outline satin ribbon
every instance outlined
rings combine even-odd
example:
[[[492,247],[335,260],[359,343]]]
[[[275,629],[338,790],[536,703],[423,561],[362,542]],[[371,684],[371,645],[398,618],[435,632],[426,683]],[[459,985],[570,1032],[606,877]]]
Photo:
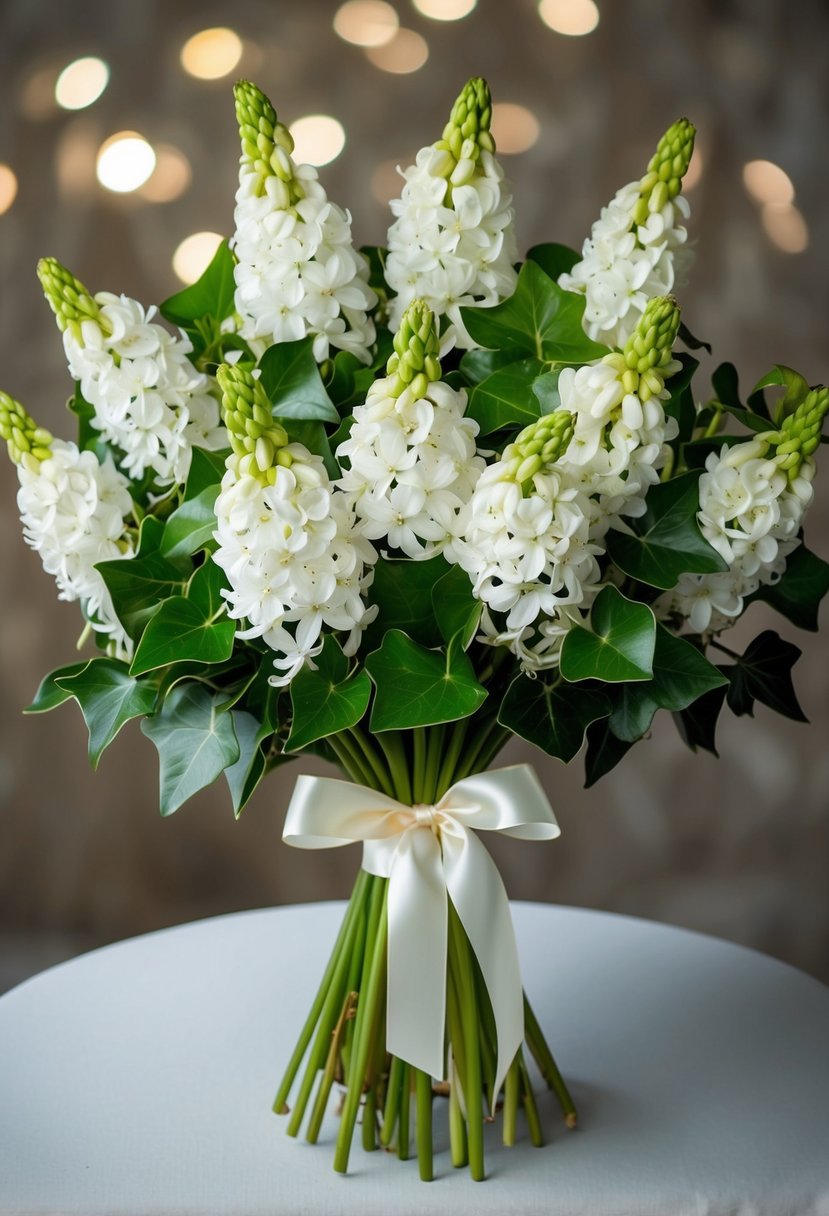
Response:
[[[310,850],[363,842],[363,869],[388,880],[387,1050],[441,1081],[445,1076],[445,1024],[448,935],[448,898],[453,903],[479,964],[492,1007],[497,1036],[496,1096],[524,1037],[523,995],[517,948],[506,891],[494,861],[475,833],[481,829],[527,840],[551,840],[561,834],[552,809],[532,767],[516,765],[467,777],[453,785],[435,806],[407,806],[378,791],[341,780],[302,775],[298,778],[286,818],[282,839],[290,845]]]

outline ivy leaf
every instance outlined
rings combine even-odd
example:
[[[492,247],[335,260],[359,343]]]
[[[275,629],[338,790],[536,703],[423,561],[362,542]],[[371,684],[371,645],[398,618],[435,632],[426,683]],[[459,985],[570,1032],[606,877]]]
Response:
[[[523,263],[514,295],[494,307],[461,309],[462,318],[471,338],[482,346],[512,353],[516,359],[530,357],[549,362],[585,363],[608,354],[608,348],[592,341],[584,332],[582,321],[585,305],[584,296],[561,289],[534,260]]]
[[[755,397],[756,403],[764,408],[759,412],[744,406],[740,398],[738,374],[734,364],[724,363],[718,366],[712,374],[712,384],[715,394],[715,404],[719,405],[746,427],[758,433],[770,429],[771,423],[765,408],[765,403],[760,393]]]
[[[230,315],[233,310],[235,289],[234,274],[235,260],[226,241],[222,241],[209,265],[197,281],[167,299],[160,307],[161,315],[173,324],[187,330],[194,329],[194,323],[209,317],[220,323]]]
[[[673,714],[673,719],[682,740],[693,752],[700,748],[710,752],[715,756],[719,755],[716,746],[716,728],[719,716],[725,701],[728,681],[724,681],[723,685],[712,689],[684,709]]]
[[[699,507],[698,489],[699,473],[691,472],[655,485],[648,492],[645,514],[632,522],[633,536],[612,529],[607,535],[607,552],[617,567],[630,577],[654,587],[665,589],[674,587],[682,573],[708,573],[727,570],[727,564],[702,535],[696,517]]]
[[[278,764],[287,762],[291,757],[285,755],[269,756],[263,748],[263,744],[272,734],[270,727],[252,714],[241,710],[233,710],[231,714],[234,729],[240,750],[239,759],[223,771],[230,792],[235,817],[238,819],[263,777]]]
[[[559,682],[550,685],[541,678],[533,679],[521,673],[510,684],[498,713],[498,721],[513,733],[567,763],[575,756],[582,746],[587,728],[593,722],[608,715],[610,708],[609,700],[602,691]]]
[[[685,443],[682,447],[682,456],[689,469],[700,474],[704,468],[708,456],[713,452],[719,454],[723,446],[729,447],[746,442],[745,435],[720,434],[710,438],[704,438]]]
[[[130,668],[131,675],[138,675],[179,662],[222,663],[231,657],[237,624],[226,616],[226,605],[221,593],[224,574],[213,561],[207,560],[193,575],[187,595],[172,596],[163,602],[143,633]]]
[[[749,404],[753,407],[765,402],[765,395],[763,391],[766,387],[782,387],[785,391],[771,416],[778,427],[786,417],[793,413],[809,392],[809,385],[799,373],[788,367],[781,365],[777,365],[756,384],[749,397]]]
[[[290,441],[303,444],[312,453],[320,456],[331,479],[336,480],[340,475],[340,468],[332,449],[325,427],[321,422],[311,421],[300,421],[293,419],[283,419]]]
[[[494,372],[471,390],[466,413],[479,424],[481,435],[487,435],[503,428],[515,426],[523,427],[537,420],[541,414],[541,403],[533,388],[545,366],[539,359],[531,358],[516,361]]]
[[[674,712],[684,710],[703,695],[727,685],[726,677],[690,642],[673,634],[658,623],[653,658],[653,677],[649,682],[625,684],[613,692],[614,707],[610,717],[610,727],[618,739],[633,743],[647,732],[658,709],[662,708]]]
[[[369,650],[379,646],[386,631],[393,629],[404,632],[413,640],[427,647],[439,646],[443,638],[433,611],[432,591],[437,581],[444,576],[449,568],[444,558],[439,555],[434,558],[419,562],[381,558],[375,564],[373,581],[369,591],[369,604],[379,606],[378,615],[365,631],[362,649]]]
[[[450,642],[456,635],[460,635],[462,649],[467,650],[474,637],[482,614],[482,603],[474,597],[469,576],[458,565],[452,567],[432,585],[431,595],[434,617],[445,642]]]
[[[694,336],[684,322],[680,322],[678,334],[681,341],[691,350],[705,349],[709,355],[712,351],[712,347],[710,343],[699,339]]]
[[[142,722],[141,730],[154,744],[158,752],[160,765],[160,807],[162,815],[171,815],[191,796],[214,781],[221,772],[239,759],[240,747],[236,737],[231,714],[220,711],[221,693],[210,693],[201,683],[189,682],[174,687],[158,712]]]
[[[330,362],[330,373],[324,384],[327,394],[336,407],[340,418],[348,414],[350,408],[364,401],[369,388],[376,376],[373,369],[364,365],[352,352],[340,350]]]
[[[314,660],[316,671],[306,664],[291,681],[290,692],[293,714],[290,734],[285,744],[285,751],[296,752],[320,739],[347,729],[360,721],[366,712],[371,694],[371,682],[364,669],[349,676],[349,662],[333,635],[326,635],[322,651]]]
[[[818,628],[818,614],[820,602],[829,590],[829,565],[801,544],[789,555],[783,576],[776,583],[763,586],[745,600],[746,605],[756,601],[766,602],[800,629],[815,632]]]
[[[515,361],[515,356],[510,353],[497,350],[488,350],[481,348],[475,348],[464,353],[460,362],[460,370],[467,382],[473,385],[479,384],[494,372],[506,366]]]
[[[158,612],[163,601],[181,592],[192,568],[189,560],[186,567],[156,551],[150,551],[143,557],[139,547],[139,555],[130,559],[119,559],[98,563],[95,568],[100,572],[111,596],[115,613],[129,636],[137,643],[151,618]],[[159,525],[157,536],[161,535],[160,521],[153,521]],[[148,533],[152,538],[155,532],[151,528]],[[142,540],[145,531],[142,525]]]
[[[591,611],[590,629],[577,625],[566,634],[561,650],[560,669],[563,678],[571,683],[593,678],[610,683],[651,679],[655,641],[656,623],[652,610],[646,604],[629,600],[612,584],[607,584],[597,596]]]
[[[60,705],[72,698],[72,693],[57,682],[62,679],[70,679],[86,668],[90,660],[85,659],[80,662],[56,669],[50,673],[42,680],[30,705],[22,711],[26,714],[34,714],[47,712]]]
[[[729,706],[736,715],[753,715],[755,701],[759,701],[782,715],[797,721],[808,722],[797,700],[791,677],[791,669],[801,654],[798,647],[781,639],[775,631],[767,630],[759,635],[733,665],[723,669],[729,680],[727,696]]]
[[[215,511],[215,504],[220,488],[218,483],[202,490],[197,496],[184,500],[171,514],[166,520],[160,553],[169,558],[183,557],[191,555],[211,542],[217,526]]]
[[[570,272],[575,264],[580,260],[580,254],[574,250],[564,245],[556,243],[546,243],[533,246],[527,253],[527,259],[536,263],[552,280],[557,280],[560,274]]]
[[[591,724],[587,729],[587,750],[585,758],[585,788],[589,788],[616,766],[634,744],[620,740],[613,734],[607,719],[602,719]]]
[[[86,663],[81,671],[60,676],[61,686],[80,706],[89,733],[88,754],[91,767],[96,770],[101,755],[126,722],[133,718],[151,714],[154,708],[157,690],[154,684],[133,679],[125,663],[109,658],[94,658]]]
[[[458,720],[470,716],[478,709],[487,697],[487,692],[476,680],[473,667],[458,638],[452,639],[445,653],[424,649],[399,630],[387,631],[380,649],[367,656],[366,667],[376,688],[375,698],[370,721],[370,729],[376,733],[389,730],[401,730]]]
[[[260,382],[273,406],[274,414],[282,419],[339,423],[339,415],[325,389],[313,352],[313,335],[295,341],[275,343],[266,350],[259,363],[261,374]]]
[[[195,498],[206,488],[219,485],[226,470],[226,459],[230,452],[230,447],[217,451],[210,451],[195,446],[192,450],[191,461],[183,497],[185,501]]]
[[[560,368],[540,375],[533,381],[532,390],[539,403],[541,416],[554,412],[561,407],[561,399],[559,390]]]

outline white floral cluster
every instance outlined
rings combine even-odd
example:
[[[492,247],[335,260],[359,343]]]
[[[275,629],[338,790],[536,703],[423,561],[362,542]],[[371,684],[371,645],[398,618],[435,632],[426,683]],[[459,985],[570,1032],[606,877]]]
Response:
[[[17,467],[20,485],[17,500],[26,542],[39,554],[45,571],[55,578],[61,600],[81,601],[93,629],[112,638],[117,656],[130,658],[132,645],[115,614],[109,592],[100,573],[95,569],[96,563],[133,556],[133,545],[126,533],[124,520],[133,509],[128,483],[109,457],[101,465],[92,451],[80,451],[74,443],[53,440],[49,457],[38,464],[21,464]]]
[[[120,466],[137,480],[150,470],[161,487],[185,481],[194,445],[217,451],[227,442],[220,422],[218,402],[211,393],[211,379],[196,370],[188,357],[193,348],[185,335],[175,336],[152,320],[155,309],[146,310],[133,298],[103,292],[96,295],[97,314],[64,329],[63,338],[70,374],[80,382],[81,392],[94,411],[92,423],[105,440],[125,452]]]
[[[645,177],[621,187],[607,206],[603,208],[582,248],[582,256],[570,272],[559,275],[559,286],[585,296],[584,328],[593,340],[621,349],[633,332],[650,299],[670,293],[690,262],[685,224],[691,212],[687,199],[678,192],[693,149],[694,128],[685,120],[679,120],[662,138]]]
[[[297,165],[290,156],[294,143],[263,93],[243,81],[235,88],[243,147],[235,212],[235,234],[231,243],[237,256],[235,306],[240,318],[239,332],[260,356],[271,343],[295,340],[314,334],[314,357],[320,363],[329,357],[330,348],[349,351],[365,364],[370,363],[376,328],[368,312],[377,302],[376,293],[368,286],[368,261],[353,248],[350,214],[329,200],[313,165]],[[260,153],[264,131],[269,158],[267,164],[244,148],[251,147]]]
[[[234,466],[227,469],[215,507],[218,547],[212,558],[225,572],[230,590],[225,592],[230,618],[248,622],[237,634],[240,639],[259,637],[278,654],[273,663],[281,674],[270,679],[277,686],[288,684],[301,667],[321,651],[323,627],[346,634],[343,649],[348,656],[356,652],[363,630],[378,610],[366,606],[363,598],[372,580],[376,552],[355,526],[354,514],[345,495],[334,492],[321,459],[299,444],[288,444],[281,452],[283,463],[276,464],[272,485],[251,474],[238,475]]]
[[[458,100],[443,139],[418,151],[415,163],[402,172],[405,183],[400,198],[390,204],[396,218],[389,230],[385,278],[396,295],[391,302],[391,327],[398,327],[405,311],[415,299],[423,299],[437,316],[451,322],[441,341],[445,350],[454,343],[466,349],[476,346],[463,325],[460,313],[461,306],[491,307],[514,292],[517,279],[514,266],[517,256],[511,191],[495,156],[489,126],[492,105],[484,82],[472,80]]]
[[[761,586],[777,581],[784,572],[787,557],[800,543],[798,536],[803,517],[813,497],[814,461],[810,458],[803,460],[796,476],[791,481],[777,458],[768,455],[768,445],[760,439],[727,447],[709,455],[699,483],[699,511],[697,517],[703,535],[729,566],[726,571],[708,574],[683,574],[674,590],[661,597],[654,609],[662,616],[678,615],[686,619],[694,632],[715,633],[731,625],[742,612],[745,600]]]
[[[451,561],[459,511],[468,500],[485,463],[476,453],[477,422],[465,417],[466,394],[440,381],[405,386],[402,393],[396,375],[373,382],[364,405],[356,407],[349,438],[337,448],[337,458],[347,458],[350,466],[338,484],[352,502],[364,536],[373,541],[384,540],[411,559],[425,559],[443,551]]]

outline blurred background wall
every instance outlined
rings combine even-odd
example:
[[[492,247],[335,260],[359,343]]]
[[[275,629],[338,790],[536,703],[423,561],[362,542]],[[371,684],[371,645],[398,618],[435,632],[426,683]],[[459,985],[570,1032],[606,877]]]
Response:
[[[515,188],[521,246],[552,239],[579,246],[601,206],[619,185],[640,175],[659,134],[683,113],[700,129],[689,194],[698,264],[681,301],[689,328],[714,343],[714,358],[735,360],[748,387],[776,361],[793,365],[813,384],[828,376],[826,171],[829,8],[819,0],[552,0],[396,0],[368,15],[353,5],[339,15],[336,0],[200,0],[89,0],[71,6],[40,0],[3,0],[0,4],[0,337],[2,385],[59,435],[73,437],[63,406],[69,387],[60,342],[34,273],[38,256],[54,253],[89,285],[158,302],[179,286],[173,256],[193,233],[230,234],[238,152],[230,84],[249,74],[270,94],[285,122],[311,115],[337,116],[346,137],[342,152],[321,170],[329,194],[352,210],[358,243],[382,243],[398,165],[438,136],[453,98],[468,75],[485,74],[497,100],[496,137]],[[155,751],[132,722],[106,754],[96,776],[87,767],[81,714],[70,704],[45,717],[21,717],[43,672],[72,660],[80,615],[62,603],[18,532],[13,469],[0,467],[0,987],[84,948],[188,919],[269,903],[345,896],[359,861],[355,850],[298,855],[279,844],[282,816],[298,765],[277,770],[235,823],[223,786],[207,791],[165,822],[157,814]],[[827,636],[803,635],[755,605],[738,632],[743,643],[769,623],[804,649],[795,680],[812,725],[800,727],[758,707],[755,721],[722,717],[720,759],[687,753],[666,716],[611,776],[585,793],[579,766],[534,758],[564,828],[560,842],[544,847],[498,841],[495,848],[510,894],[656,918],[744,942],[829,978]],[[96,156],[109,136],[138,131],[156,150],[156,169],[142,187],[117,194],[96,181]],[[829,486],[821,482],[808,529],[810,548],[829,558]],[[110,79],[96,101],[95,68],[64,76],[56,101],[55,82],[66,65],[89,55],[106,61]],[[308,159],[338,152],[330,124],[310,124]],[[207,257],[198,240],[177,254],[180,274],[193,275]],[[231,26],[232,33],[188,41],[205,29]],[[382,43],[364,49],[346,37]]]

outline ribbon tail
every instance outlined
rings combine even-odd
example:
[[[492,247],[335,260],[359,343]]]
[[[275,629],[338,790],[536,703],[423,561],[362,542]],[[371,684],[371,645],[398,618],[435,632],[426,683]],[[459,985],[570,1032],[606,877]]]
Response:
[[[394,856],[389,882],[388,907],[387,1049],[392,1054],[439,1080],[445,1080],[445,1020],[447,953],[447,892],[442,870],[440,846],[433,832],[411,829],[404,832]]]
[[[497,1066],[492,1101],[493,1108],[510,1066],[524,1039],[524,1017],[523,994],[517,946],[506,891],[496,866],[489,853],[474,833],[462,828],[457,835],[445,833],[443,839],[444,872],[449,895],[461,921],[479,965],[492,1008],[497,1036]]]

